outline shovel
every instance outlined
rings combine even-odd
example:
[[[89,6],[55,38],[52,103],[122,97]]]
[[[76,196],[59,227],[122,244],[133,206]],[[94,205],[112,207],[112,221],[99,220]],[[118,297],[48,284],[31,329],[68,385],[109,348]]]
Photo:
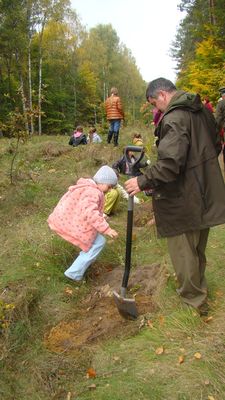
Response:
[[[124,273],[122,283],[121,289],[119,294],[115,291],[113,291],[113,297],[119,312],[123,318],[133,320],[137,318],[138,314],[137,308],[136,306],[135,299],[126,297],[128,282],[130,273],[131,263],[132,238],[133,218],[133,205],[134,203],[133,196],[129,196],[128,201],[127,226],[126,242],[125,265]],[[126,160],[130,167],[130,175],[133,176],[133,167],[143,158],[144,154],[143,147],[135,146],[127,146],[125,149],[125,154]],[[135,152],[139,152],[140,154],[139,158],[137,159],[135,163],[132,163],[130,158],[128,154],[129,151]]]

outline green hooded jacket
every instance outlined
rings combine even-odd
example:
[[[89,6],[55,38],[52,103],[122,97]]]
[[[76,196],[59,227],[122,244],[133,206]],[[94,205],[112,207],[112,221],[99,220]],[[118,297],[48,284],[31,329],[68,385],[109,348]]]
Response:
[[[168,237],[178,235],[190,231],[199,230],[225,223],[225,187],[224,182],[218,161],[218,155],[221,149],[215,120],[212,114],[201,103],[200,96],[187,93],[178,90],[170,102],[157,129],[157,133],[159,137],[158,152],[158,157],[155,164],[145,169],[144,175],[137,177],[140,190],[153,189],[153,206],[158,233],[161,237]]]

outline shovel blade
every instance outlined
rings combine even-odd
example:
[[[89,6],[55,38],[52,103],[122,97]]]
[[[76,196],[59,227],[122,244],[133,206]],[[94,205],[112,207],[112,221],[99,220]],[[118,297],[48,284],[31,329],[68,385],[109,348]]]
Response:
[[[116,292],[114,290],[113,294],[114,300],[121,316],[126,319],[133,320],[137,318],[138,317],[138,313],[136,305],[135,300],[130,298],[126,298],[121,296]]]

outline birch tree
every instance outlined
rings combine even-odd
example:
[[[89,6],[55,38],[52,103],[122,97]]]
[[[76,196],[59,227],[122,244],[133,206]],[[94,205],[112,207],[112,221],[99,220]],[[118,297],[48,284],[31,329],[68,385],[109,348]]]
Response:
[[[69,9],[70,1],[68,0],[37,0],[36,3],[37,22],[37,26],[39,41],[39,57],[38,88],[38,132],[40,136],[42,133],[42,100],[43,102],[42,93],[42,84],[43,86],[42,77],[43,53],[43,37],[47,22],[52,19],[57,19],[58,21],[62,21],[66,14],[70,15],[70,7]]]

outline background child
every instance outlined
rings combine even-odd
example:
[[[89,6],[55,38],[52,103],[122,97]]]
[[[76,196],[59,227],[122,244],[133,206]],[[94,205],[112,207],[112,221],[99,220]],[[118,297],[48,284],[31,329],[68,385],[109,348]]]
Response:
[[[81,144],[85,145],[87,144],[87,140],[86,136],[83,131],[83,128],[81,126],[77,126],[76,130],[74,131],[72,136],[71,137],[69,141],[69,144],[75,147]]]
[[[97,132],[95,127],[94,127],[90,129],[88,137],[88,142],[91,143],[101,143],[102,141],[102,140],[98,133]]]
[[[118,183],[115,187],[106,193],[105,195],[104,212],[105,216],[108,216],[115,213],[116,212],[121,199],[122,198],[128,200],[129,196],[125,189]],[[139,198],[135,196],[133,196],[135,205],[136,204],[140,204],[140,202],[141,202]]]
[[[112,189],[105,194],[104,214],[108,216],[114,213],[117,209],[121,198],[127,199],[128,201],[129,196],[124,188],[118,183],[113,189]],[[118,177],[119,173],[130,174],[131,169],[126,160],[125,154],[123,157],[113,164],[112,169],[113,167]],[[140,161],[134,168],[133,173],[135,177],[142,174],[139,168],[143,168],[150,164],[150,159],[142,163]],[[127,153],[131,161],[135,162],[136,158],[131,151]],[[134,196],[134,203],[139,205],[140,201],[138,197]]]
[[[113,169],[107,166],[102,166],[97,172],[92,179],[88,179],[80,178],[75,186],[70,186],[69,189],[60,200],[48,219],[48,223],[50,228],[66,240],[79,247],[81,251],[73,263],[64,273],[67,278],[78,281],[82,280],[84,273],[93,261],[95,261],[104,246],[106,241],[102,233],[113,238],[118,236],[117,232],[110,228],[103,215],[104,199],[104,194],[117,184],[117,176]]]
[[[214,112],[213,106],[211,102],[210,101],[208,96],[206,96],[203,101],[204,106],[212,113]]]
[[[133,136],[133,145],[138,146],[143,146],[143,139],[141,134],[139,133],[135,133]]]
[[[131,167],[127,162],[125,154],[121,157],[121,158],[114,163],[113,162],[112,168],[119,172],[120,173],[127,175],[131,175]],[[141,162],[141,161],[134,165],[132,173],[133,176],[138,176],[142,175],[142,172],[140,170],[140,168],[144,168],[150,164],[150,160],[146,160],[148,161]],[[128,156],[133,164],[137,161],[137,159],[131,150],[128,153]]]

